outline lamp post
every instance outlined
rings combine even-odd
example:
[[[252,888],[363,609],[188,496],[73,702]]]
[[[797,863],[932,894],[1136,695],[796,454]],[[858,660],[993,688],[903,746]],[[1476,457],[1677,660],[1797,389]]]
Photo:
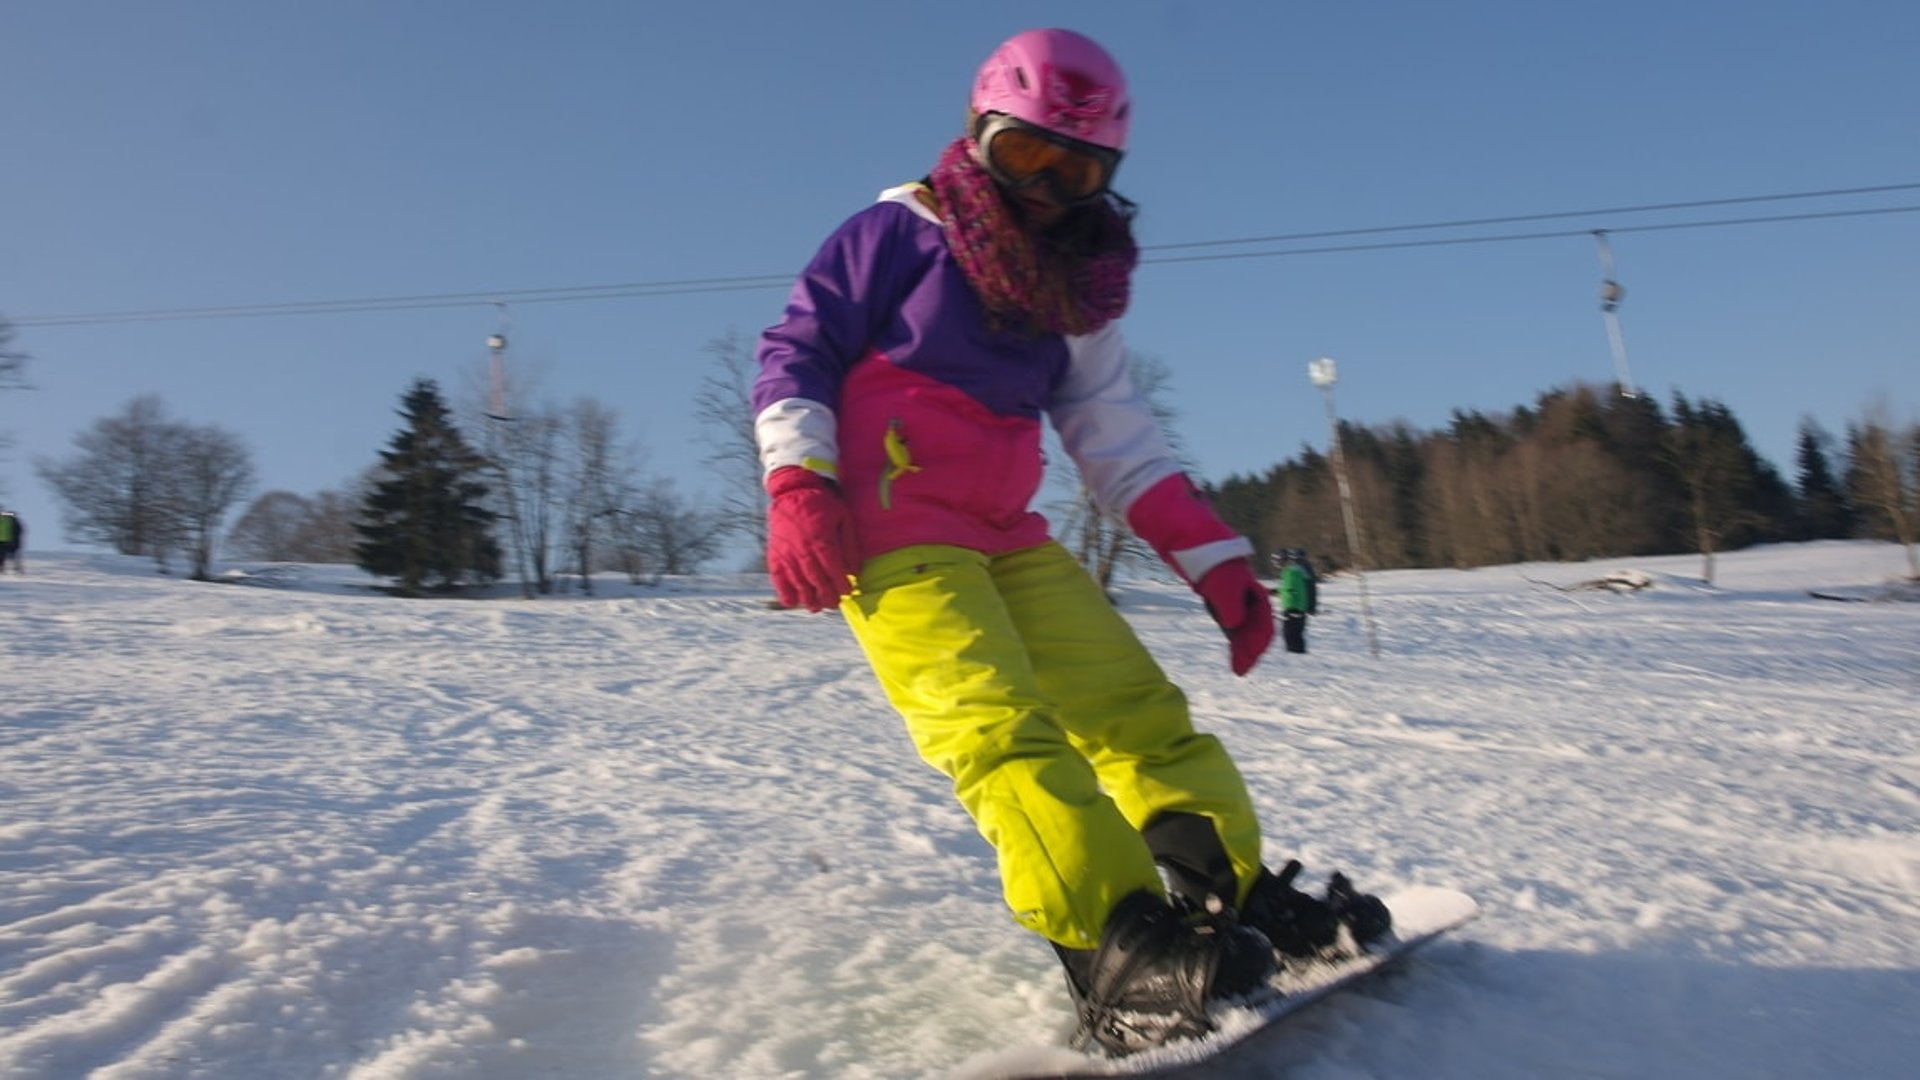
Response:
[[[1330,455],[1341,503],[1350,556],[1359,585],[1364,623],[1368,638],[1370,655],[1378,659],[1380,650],[1371,607],[1369,590],[1365,576],[1359,525],[1346,466],[1334,396],[1334,386],[1337,381],[1337,364],[1330,358],[1319,358],[1308,365],[1309,380],[1324,393],[1330,428]]]
[[[513,417],[509,412],[507,377],[508,317],[506,305],[496,301],[499,317],[499,328],[485,340],[490,355],[488,401],[485,409],[488,456],[499,476],[499,494],[503,501],[512,549],[518,562],[523,597],[530,599],[535,596],[535,584],[528,557],[529,546],[518,512],[515,476],[510,460],[515,455],[508,436]]]
[[[508,346],[507,329],[508,318],[506,305],[496,301],[499,316],[500,328],[486,339],[490,355],[489,376],[489,399],[487,416],[492,420],[501,421],[509,419],[506,400],[506,351]]]

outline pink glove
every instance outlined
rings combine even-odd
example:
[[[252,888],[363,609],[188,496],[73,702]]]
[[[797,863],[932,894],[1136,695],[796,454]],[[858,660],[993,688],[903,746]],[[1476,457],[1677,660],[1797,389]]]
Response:
[[[1126,513],[1131,528],[1206,601],[1209,612],[1228,635],[1232,671],[1243,676],[1270,645],[1274,632],[1270,600],[1253,575],[1250,559],[1251,545],[1218,518],[1204,497],[1183,473],[1164,477],[1135,500]]]
[[[1267,591],[1257,580],[1248,559],[1235,559],[1218,565],[1204,575],[1195,588],[1206,604],[1208,611],[1225,632],[1229,642],[1231,668],[1236,676],[1243,676],[1250,671],[1272,642],[1274,635],[1274,620]]]
[[[821,475],[797,465],[775,469],[765,485],[772,498],[768,518],[768,566],[777,599],[786,607],[804,607],[813,613],[834,606],[853,590],[853,577],[859,564],[858,547],[847,505],[836,487]]]

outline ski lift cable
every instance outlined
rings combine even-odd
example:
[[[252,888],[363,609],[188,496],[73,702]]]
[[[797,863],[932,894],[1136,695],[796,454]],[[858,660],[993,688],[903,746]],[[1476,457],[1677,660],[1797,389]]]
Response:
[[[297,302],[46,315],[8,316],[7,321],[16,328],[97,325],[138,322],[423,310],[495,304],[506,298],[521,304],[589,301],[757,290],[792,287],[791,273],[619,284]],[[1214,252],[1182,256],[1144,255],[1141,264],[1171,264],[1394,250],[1591,236],[1591,228],[1286,248],[1248,252]],[[1920,204],[1846,210],[1616,226],[1605,231],[1615,234],[1783,223],[1920,212]],[[1342,230],[1334,234],[1295,234],[1296,238],[1443,227],[1439,224],[1364,230]],[[1148,246],[1142,252],[1230,243],[1221,241],[1197,244]],[[1891,185],[1858,191],[1896,190],[1920,185]],[[1764,196],[1731,202],[1800,196]]]
[[[1175,250],[1261,243],[1279,243],[1308,240],[1519,223],[1582,217],[1660,212],[1790,200],[1847,197],[1920,189],[1920,183],[1897,184],[1722,198],[1572,211],[1561,211],[1487,217],[1424,223],[1355,228],[1206,241],[1185,242],[1142,246],[1142,250]]]
[[[634,283],[429,294],[401,296],[141,310],[44,316],[9,316],[7,321],[16,326],[52,326],[145,321],[418,310],[487,305],[497,305],[509,299],[517,303],[542,303],[730,291],[792,286],[792,274],[687,279]]]
[[[1261,258],[1412,249],[1591,236],[1594,230],[1589,228],[1469,236],[1293,248],[1251,252],[1229,252],[1187,256],[1142,257],[1141,264],[1176,264]],[[1920,204],[1889,207],[1809,213],[1622,226],[1605,230],[1613,234],[1619,234],[1719,227],[1728,227],[1920,212]]]

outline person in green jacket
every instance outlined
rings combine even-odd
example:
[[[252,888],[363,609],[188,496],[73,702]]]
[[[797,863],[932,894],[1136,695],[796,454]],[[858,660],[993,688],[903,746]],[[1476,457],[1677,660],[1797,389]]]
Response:
[[[1307,652],[1305,638],[1307,617],[1316,607],[1314,600],[1314,582],[1303,551],[1291,548],[1278,553],[1277,558],[1280,564],[1278,592],[1282,614],[1282,635],[1286,651],[1293,653]]]
[[[16,573],[24,573],[18,556],[24,537],[24,527],[15,513],[11,511],[0,511],[0,570],[4,570],[8,561],[12,559]]]

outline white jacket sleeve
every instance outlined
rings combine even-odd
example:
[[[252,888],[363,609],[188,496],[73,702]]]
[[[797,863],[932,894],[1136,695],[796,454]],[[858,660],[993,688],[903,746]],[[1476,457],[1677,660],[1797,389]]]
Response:
[[[1068,455],[1075,461],[1088,488],[1103,509],[1123,517],[1134,501],[1160,480],[1183,471],[1149,406],[1131,378],[1117,322],[1091,334],[1067,337],[1070,358],[1067,372],[1055,394],[1049,417]]]
[[[787,398],[768,405],[755,419],[754,428],[764,477],[784,466],[797,465],[830,478],[837,477],[837,422],[833,410],[821,403],[799,398]]]

